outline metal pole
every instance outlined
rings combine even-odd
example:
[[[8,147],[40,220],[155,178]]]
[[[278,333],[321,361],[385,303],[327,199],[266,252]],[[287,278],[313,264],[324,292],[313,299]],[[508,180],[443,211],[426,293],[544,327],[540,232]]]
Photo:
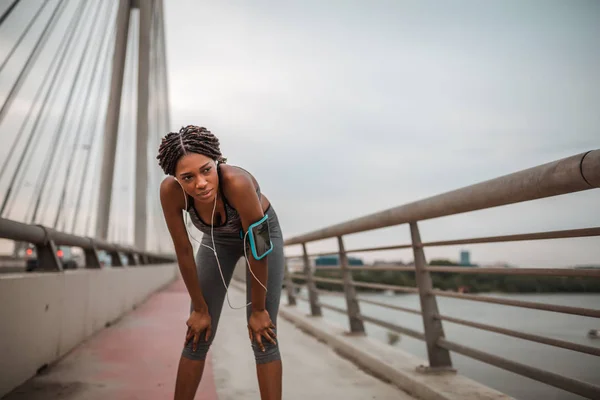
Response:
[[[127,43],[130,13],[130,0],[120,0],[119,7],[117,14],[117,31],[115,41],[115,50],[113,55],[112,78],[105,127],[102,165],[99,191],[98,210],[96,222],[96,236],[102,239],[106,239],[108,235],[108,226],[110,211],[112,192],[112,188],[119,122]]]
[[[296,306],[295,287],[289,270],[289,266],[287,260],[285,262],[285,277],[286,287],[288,299],[288,305],[292,306]]]
[[[422,372],[445,371],[443,370],[453,371],[449,350],[437,346],[437,340],[444,337],[444,333],[441,320],[435,318],[439,313],[435,296],[430,292],[433,288],[430,272],[426,270],[426,262],[423,248],[418,227],[416,222],[410,222],[410,228],[414,255],[416,282],[418,287],[426,341],[429,363],[429,367],[422,367],[418,370]]]
[[[135,246],[142,250],[146,250],[147,225],[146,227],[147,215],[148,157],[148,125],[149,110],[148,106],[149,86],[150,52],[150,43],[152,12],[151,0],[139,1],[139,41],[138,64],[138,84],[137,117],[136,165],[135,210],[134,214],[135,218]]]
[[[355,288],[352,283],[352,274],[349,270],[348,259],[345,250],[342,236],[338,236],[339,253],[340,261],[340,265],[342,272],[342,276],[344,283],[344,290],[347,306],[347,311],[351,333],[361,334],[365,333],[364,323],[360,318],[360,309],[356,294]]]
[[[0,26],[3,23],[13,10],[20,0],[14,0],[13,2],[5,12],[0,17]],[[36,15],[33,19],[37,18],[37,13]],[[42,7],[42,9],[45,5],[45,2]]]
[[[310,267],[309,259],[306,247],[306,243],[303,243],[302,246],[303,250],[304,272],[307,279],[306,283],[307,285],[309,297],[311,312],[311,316],[322,316],[322,311],[319,303],[318,296],[316,289],[315,281],[313,279],[313,273]]]
[[[157,145],[160,143],[160,137],[170,131],[171,126],[170,115],[170,108],[168,84],[167,63],[166,41],[165,34],[164,7],[163,0],[158,0],[158,21],[157,28],[160,34],[160,37],[157,43],[157,51],[159,54],[160,65],[158,69],[160,71],[158,75],[159,79],[159,85],[163,87],[158,89],[160,105],[160,111],[162,118],[162,125],[159,125],[159,135]],[[163,243],[170,243],[168,239],[169,235],[168,230],[163,218],[159,218],[161,230],[159,240]],[[160,208],[159,215],[162,215]]]
[[[159,49],[160,53],[160,60],[162,63],[160,77],[161,75],[164,92],[162,92],[160,98],[164,103],[162,110],[165,120],[165,124],[164,129],[168,132],[171,126],[170,116],[169,109],[170,111],[168,80],[166,44],[165,32],[164,9],[163,0],[158,0],[159,4],[159,22],[158,27],[160,30],[161,37],[159,41],[160,45]]]

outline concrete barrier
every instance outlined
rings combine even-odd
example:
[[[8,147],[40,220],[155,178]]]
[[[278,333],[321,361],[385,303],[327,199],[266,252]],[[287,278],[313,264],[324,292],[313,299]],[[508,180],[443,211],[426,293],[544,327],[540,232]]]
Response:
[[[0,274],[0,356],[0,398],[33,376],[42,368],[55,362],[88,337],[115,321],[146,299],[149,295],[177,278],[179,273],[177,264],[114,268],[72,270],[55,273]]]

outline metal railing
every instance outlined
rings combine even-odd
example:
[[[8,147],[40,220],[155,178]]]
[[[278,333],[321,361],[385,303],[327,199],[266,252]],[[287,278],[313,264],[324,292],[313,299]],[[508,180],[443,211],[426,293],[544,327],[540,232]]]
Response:
[[[110,257],[112,267],[122,267],[123,263],[119,254],[127,256],[127,265],[148,265],[174,262],[175,258],[168,255],[151,253],[97,239],[69,234],[39,225],[32,225],[6,219],[0,217],[0,238],[23,242],[28,242],[34,244],[37,252],[38,267],[35,271],[60,271],[64,269],[57,255],[57,246],[66,246],[79,247],[84,251],[85,259],[85,268],[101,268],[98,250],[106,251]]]
[[[438,309],[436,296],[451,297],[460,299],[600,318],[600,310],[563,306],[438,290],[433,287],[431,273],[488,274],[600,278],[600,270],[586,269],[487,268],[426,265],[424,248],[429,247],[465,244],[511,242],[518,241],[600,236],[600,227],[513,235],[430,242],[422,242],[417,222],[429,219],[581,191],[600,187],[600,149],[580,154],[387,210],[328,227],[286,240],[285,246],[302,245],[303,274],[291,274],[287,268],[285,280],[289,305],[295,305],[297,298],[309,301],[312,316],[321,316],[323,307],[348,315],[350,332],[364,334],[364,321],[426,341],[429,366],[422,371],[453,370],[450,353],[452,351],[585,397],[600,398],[600,387],[592,384],[510,360],[450,341],[445,337],[442,322],[445,321],[600,357],[598,348],[442,315]],[[393,226],[408,223],[411,234],[411,243],[401,245],[345,250],[343,239],[345,235]],[[388,250],[392,249],[413,249],[414,265],[398,267],[383,266],[349,267],[347,253]],[[360,301],[405,312],[422,315],[424,333],[361,314]],[[396,306],[356,296],[355,287],[387,290],[419,294],[421,310]],[[416,287],[353,281],[353,272],[367,270],[415,272]],[[342,276],[338,279],[315,276],[308,256],[335,255],[339,256],[339,267],[317,267],[318,270],[338,270]],[[343,293],[336,293],[346,299],[346,309],[324,304],[319,299],[319,294],[333,292],[316,289],[316,281],[343,286]],[[306,243],[337,237],[338,251],[308,255]],[[295,293],[298,286],[293,280],[304,280],[308,291],[308,298]]]

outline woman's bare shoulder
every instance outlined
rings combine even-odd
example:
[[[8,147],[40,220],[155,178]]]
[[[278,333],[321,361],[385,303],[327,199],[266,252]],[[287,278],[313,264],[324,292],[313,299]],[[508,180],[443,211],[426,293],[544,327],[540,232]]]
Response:
[[[166,205],[174,207],[181,209],[185,209],[185,194],[181,186],[173,176],[168,176],[163,179],[160,185],[160,196],[163,207]]]
[[[244,185],[249,183],[256,188],[258,187],[258,183],[252,174],[246,170],[240,167],[226,164],[221,164],[219,167],[221,171],[221,177],[223,180],[224,186],[229,185],[235,186]]]

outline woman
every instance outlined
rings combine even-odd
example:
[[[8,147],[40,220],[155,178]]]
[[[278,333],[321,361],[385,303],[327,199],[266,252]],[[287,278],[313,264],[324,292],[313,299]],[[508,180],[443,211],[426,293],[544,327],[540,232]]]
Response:
[[[162,140],[157,158],[162,169],[168,175],[160,185],[160,197],[165,219],[173,241],[181,274],[191,298],[191,306],[184,346],[178,368],[175,391],[175,400],[193,399],[202,376],[206,355],[217,331],[220,314],[236,262],[245,255],[250,270],[246,275],[247,300],[251,303],[246,306],[247,326],[255,357],[261,399],[282,399],[282,365],[276,338],[276,323],[284,268],[283,239],[275,211],[252,175],[243,169],[225,164],[226,160],[220,152],[219,140],[205,128],[190,125],[182,128],[178,133],[169,133]],[[265,256],[255,252],[259,238],[253,235],[253,247],[249,246],[248,235],[255,232],[254,228],[262,219],[263,237],[266,227],[273,249]],[[195,261],[183,216],[187,214],[195,226],[204,233]]]

